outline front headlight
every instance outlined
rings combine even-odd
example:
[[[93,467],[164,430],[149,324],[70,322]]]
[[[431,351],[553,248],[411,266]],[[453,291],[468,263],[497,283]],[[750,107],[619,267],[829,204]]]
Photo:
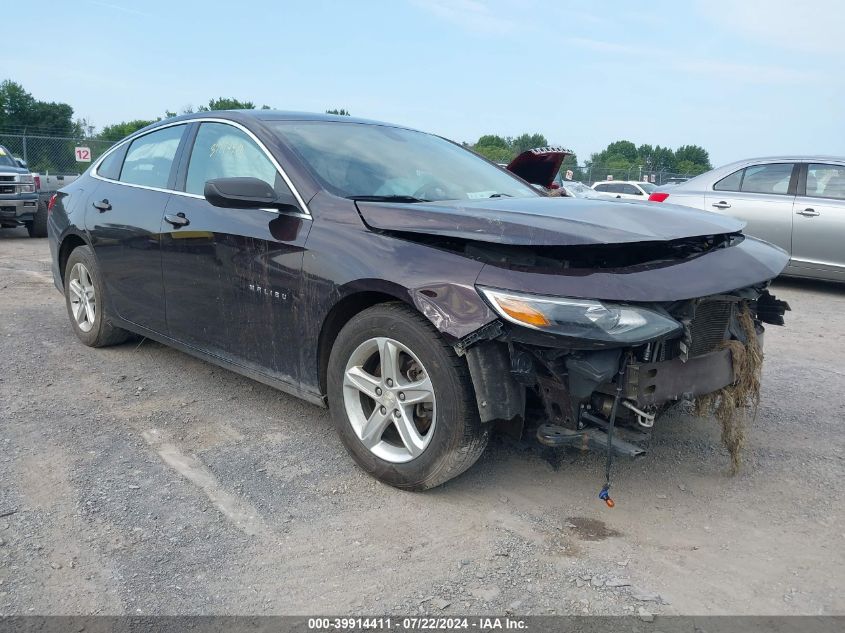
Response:
[[[20,175],[19,180],[22,183],[34,183],[34,178],[32,174],[24,174]]]
[[[646,308],[581,299],[550,297],[479,287],[481,293],[501,317],[509,321],[529,328],[569,337],[609,343],[628,344],[642,343],[666,336],[681,329],[681,324],[673,319],[658,312]]]

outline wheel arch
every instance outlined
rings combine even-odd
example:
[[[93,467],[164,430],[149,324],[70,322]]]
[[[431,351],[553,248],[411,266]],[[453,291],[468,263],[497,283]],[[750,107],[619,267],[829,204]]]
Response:
[[[65,278],[65,272],[66,264],[71,253],[77,248],[81,246],[90,246],[90,243],[81,234],[74,232],[70,232],[63,237],[60,243],[57,255],[58,271],[61,278],[62,284],[64,284]]]
[[[348,294],[334,304],[327,314],[322,324],[318,340],[317,358],[319,377],[319,385],[320,393],[327,394],[327,378],[329,358],[333,346],[342,328],[356,315],[373,306],[384,303],[399,302],[416,309],[410,302],[398,295],[386,289],[376,291],[370,290],[364,290]]]

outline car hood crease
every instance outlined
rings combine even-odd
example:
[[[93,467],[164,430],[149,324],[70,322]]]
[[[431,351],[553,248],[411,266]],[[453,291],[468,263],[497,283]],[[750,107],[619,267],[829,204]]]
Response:
[[[647,241],[668,241],[697,236],[728,234],[740,231],[746,223],[729,217],[672,205],[568,198],[537,197],[533,198],[499,198],[465,201],[442,201],[426,203],[409,203],[356,202],[363,221],[373,230],[414,233],[511,245],[566,246],[601,244],[620,244]]]

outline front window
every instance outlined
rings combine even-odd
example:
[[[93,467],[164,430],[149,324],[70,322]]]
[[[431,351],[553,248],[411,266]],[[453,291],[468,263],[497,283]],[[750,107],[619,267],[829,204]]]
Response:
[[[642,182],[643,183],[639,183],[639,187],[643,190],[644,190],[646,194],[650,194],[657,190],[657,189],[656,185],[650,183]]]
[[[439,137],[415,131],[379,125],[333,122],[270,121],[269,125],[283,142],[292,147],[325,189],[341,197],[353,198],[425,200],[466,200],[496,197],[535,197],[539,195],[534,189],[469,151]]]
[[[193,147],[188,168],[185,188],[186,192],[201,195],[208,180],[235,177],[252,177],[260,179],[274,187],[277,185],[278,172],[264,152],[249,136],[239,129],[231,125],[213,122],[206,122],[201,124]]]

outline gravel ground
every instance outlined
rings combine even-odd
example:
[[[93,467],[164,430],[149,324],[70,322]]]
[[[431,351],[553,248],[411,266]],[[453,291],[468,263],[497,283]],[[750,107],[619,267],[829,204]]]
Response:
[[[797,281],[777,282],[775,293],[792,304],[787,327],[767,330],[762,404],[752,429],[743,472],[731,478],[716,422],[677,414],[659,428],[650,453],[639,461],[616,461],[612,511],[596,498],[604,478],[602,455],[542,451],[529,441],[517,443],[497,437],[477,465],[460,478],[425,494],[404,493],[375,482],[356,468],[333,431],[326,411],[156,343],[136,341],[102,351],[86,348],[72,334],[61,297],[51,284],[47,240],[27,238],[23,229],[0,231],[0,614],[202,614],[407,613],[628,614],[845,614],[845,513],[843,507],[845,388],[845,287]]]

